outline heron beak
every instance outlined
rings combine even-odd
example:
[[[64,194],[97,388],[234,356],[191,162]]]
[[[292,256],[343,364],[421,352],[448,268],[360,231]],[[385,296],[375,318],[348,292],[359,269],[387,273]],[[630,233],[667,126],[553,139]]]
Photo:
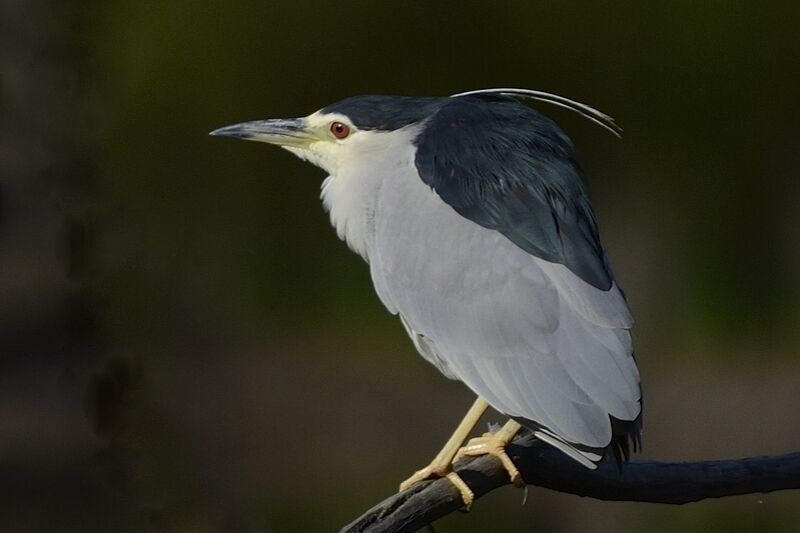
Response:
[[[292,119],[274,119],[246,122],[220,128],[210,132],[210,136],[225,136],[248,140],[263,142],[285,147],[305,147],[309,144],[319,140],[315,132],[308,127],[304,118],[296,118]]]

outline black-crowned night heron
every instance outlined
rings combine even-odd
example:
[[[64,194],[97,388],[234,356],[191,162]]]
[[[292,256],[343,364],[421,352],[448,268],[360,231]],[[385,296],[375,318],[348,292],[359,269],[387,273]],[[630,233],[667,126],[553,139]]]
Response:
[[[633,322],[624,296],[616,283],[601,243],[570,140],[554,122],[518,101],[525,97],[567,107],[616,132],[612,119],[588,106],[548,93],[519,89],[493,89],[467,92],[448,97],[357,96],[332,104],[306,117],[248,122],[219,129],[211,133],[279,145],[330,173],[322,185],[322,201],[339,236],[369,264],[372,281],[382,302],[402,323],[418,352],[448,377],[462,381],[479,397],[435,460],[403,483],[401,489],[428,477],[447,476],[459,489],[468,506],[474,495],[450,467],[459,456],[489,453],[499,456],[515,484],[522,481],[504,449],[522,426],[586,467],[593,468],[605,455],[621,460],[640,444],[641,390],[629,331]],[[483,435],[461,447],[488,405],[511,418],[497,433]]]

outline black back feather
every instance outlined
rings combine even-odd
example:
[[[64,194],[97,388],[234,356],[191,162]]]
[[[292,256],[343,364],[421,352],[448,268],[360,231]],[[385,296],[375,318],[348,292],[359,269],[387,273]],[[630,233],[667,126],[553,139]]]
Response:
[[[463,216],[482,226],[499,231],[526,252],[552,262],[563,264],[585,281],[602,290],[608,290],[613,279],[600,242],[595,218],[584,189],[581,170],[574,158],[572,143],[553,121],[511,98],[493,95],[475,95],[451,98],[442,103],[425,123],[417,139],[416,165],[423,181],[434,189],[442,199]]]

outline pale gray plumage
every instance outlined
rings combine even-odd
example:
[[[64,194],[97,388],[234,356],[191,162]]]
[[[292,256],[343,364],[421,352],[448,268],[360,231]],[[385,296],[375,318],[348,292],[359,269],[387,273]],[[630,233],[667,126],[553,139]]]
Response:
[[[591,448],[605,448],[612,439],[609,414],[621,420],[633,420],[639,415],[639,376],[633,357],[629,330],[633,322],[618,287],[602,292],[582,280],[562,266],[530,256],[498,232],[481,227],[458,215],[416,177],[405,171],[384,179],[377,196],[374,217],[374,236],[368,248],[371,275],[380,298],[390,311],[400,315],[410,331],[425,338],[416,348],[447,375],[462,381],[502,413],[540,423],[562,439]]]
[[[591,468],[608,448],[619,458],[627,453],[629,436],[637,447],[642,395],[630,335],[633,319],[608,265],[572,153],[571,143],[554,123],[505,95],[544,99],[579,112],[615,131],[612,119],[584,105],[536,91],[505,89],[466,93],[452,98],[356,97],[339,102],[297,121],[257,122],[228,127],[214,133],[277,143],[330,172],[322,187],[322,199],[339,236],[368,262],[378,297],[392,313],[399,315],[417,350],[449,377],[459,379],[498,410],[528,426],[541,438]],[[347,138],[331,137],[326,127],[341,121],[353,130]]]

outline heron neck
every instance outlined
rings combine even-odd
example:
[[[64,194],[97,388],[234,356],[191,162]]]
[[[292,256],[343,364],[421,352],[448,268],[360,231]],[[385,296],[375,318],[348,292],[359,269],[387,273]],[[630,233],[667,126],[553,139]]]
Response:
[[[411,141],[415,133],[409,129],[407,132],[399,131],[388,133],[381,139],[384,144],[371,150],[363,151],[364,156],[341,164],[324,180],[321,190],[321,197],[324,207],[329,213],[331,222],[340,238],[345,241],[352,250],[360,255],[368,262],[375,228],[375,208],[382,185],[388,180],[405,178],[406,174],[413,171],[416,149]]]

